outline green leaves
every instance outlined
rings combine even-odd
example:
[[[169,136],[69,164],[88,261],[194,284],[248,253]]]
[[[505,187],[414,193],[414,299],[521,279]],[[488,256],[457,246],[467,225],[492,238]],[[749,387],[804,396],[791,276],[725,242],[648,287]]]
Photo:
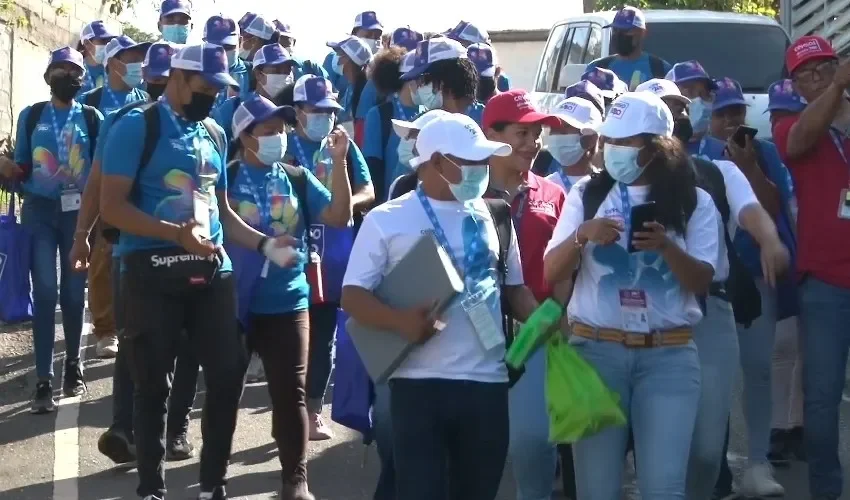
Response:
[[[773,17],[777,15],[779,7],[779,0],[636,0],[628,3],[639,8],[644,9],[689,10],[707,10],[725,12],[733,12],[751,14],[758,14]],[[606,10],[619,9],[623,4],[617,0],[596,0],[595,10]]]

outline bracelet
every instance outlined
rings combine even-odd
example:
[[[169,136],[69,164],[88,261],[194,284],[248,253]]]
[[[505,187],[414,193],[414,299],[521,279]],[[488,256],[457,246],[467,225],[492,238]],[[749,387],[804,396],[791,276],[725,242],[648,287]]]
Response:
[[[264,253],[263,249],[265,245],[270,238],[269,237],[264,235],[260,240],[258,243],[256,248],[257,252],[264,255]]]
[[[578,234],[578,230],[577,228],[574,234],[574,242],[576,247],[580,249],[583,248],[584,244],[583,244],[579,241]]]

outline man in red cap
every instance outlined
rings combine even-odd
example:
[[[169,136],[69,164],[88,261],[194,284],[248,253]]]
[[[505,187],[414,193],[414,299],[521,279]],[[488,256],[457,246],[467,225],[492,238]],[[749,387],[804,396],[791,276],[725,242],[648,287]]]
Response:
[[[553,295],[553,290],[543,277],[543,253],[551,237],[565,199],[565,194],[560,186],[529,171],[542,147],[541,134],[544,126],[561,126],[560,118],[537,111],[524,90],[516,89],[493,96],[483,110],[482,127],[488,139],[511,144],[512,152],[507,157],[490,157],[490,192],[505,199],[511,206],[515,229],[518,239],[525,282],[539,303]],[[545,380],[545,358],[542,349],[527,362],[525,373],[509,393],[510,429],[509,451],[519,498],[549,498],[552,494],[552,486],[558,454],[555,446],[548,441],[548,419],[544,392]]]
[[[778,149],[790,171],[796,187],[798,207],[798,250],[797,269],[801,275],[800,301],[803,336],[805,445],[807,454],[811,497],[816,500],[838,499],[842,494],[842,470],[838,455],[839,407],[844,386],[850,331],[847,326],[850,322],[850,136],[850,105],[846,92],[850,85],[850,61],[839,62],[836,54],[828,41],[818,36],[803,36],[786,51],[786,62],[794,88],[809,104],[799,115],[781,118],[773,125],[773,136]]]

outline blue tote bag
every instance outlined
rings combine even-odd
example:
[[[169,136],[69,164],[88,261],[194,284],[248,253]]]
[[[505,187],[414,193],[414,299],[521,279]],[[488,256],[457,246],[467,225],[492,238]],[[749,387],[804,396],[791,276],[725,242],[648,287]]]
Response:
[[[242,327],[247,329],[247,323],[250,303],[261,276],[266,259],[255,250],[250,249],[234,244],[224,244],[225,250],[232,261],[237,299],[237,319]]]
[[[365,443],[371,443],[373,428],[371,417],[371,409],[374,391],[373,384],[363,364],[351,339],[346,332],[345,323],[349,316],[339,309],[337,319],[336,350],[331,415],[332,420],[344,426],[361,433]]]
[[[32,241],[28,230],[19,224],[15,212],[16,203],[14,191],[8,197],[8,209],[6,215],[0,215],[0,320],[7,323],[14,323],[32,320],[33,305],[31,297],[30,264]]]

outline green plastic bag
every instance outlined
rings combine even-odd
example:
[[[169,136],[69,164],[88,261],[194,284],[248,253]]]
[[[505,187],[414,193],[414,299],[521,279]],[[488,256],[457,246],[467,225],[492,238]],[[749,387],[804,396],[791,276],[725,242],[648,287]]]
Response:
[[[593,367],[571,346],[563,335],[551,335],[546,347],[546,396],[550,425],[549,440],[555,443],[571,443],[600,432],[609,427],[626,425],[627,421],[619,403],[619,395],[607,387]]]
[[[518,369],[524,366],[528,359],[544,344],[546,340],[557,328],[563,313],[563,308],[556,302],[550,298],[538,307],[520,328],[505,357],[506,363],[512,368]]]

